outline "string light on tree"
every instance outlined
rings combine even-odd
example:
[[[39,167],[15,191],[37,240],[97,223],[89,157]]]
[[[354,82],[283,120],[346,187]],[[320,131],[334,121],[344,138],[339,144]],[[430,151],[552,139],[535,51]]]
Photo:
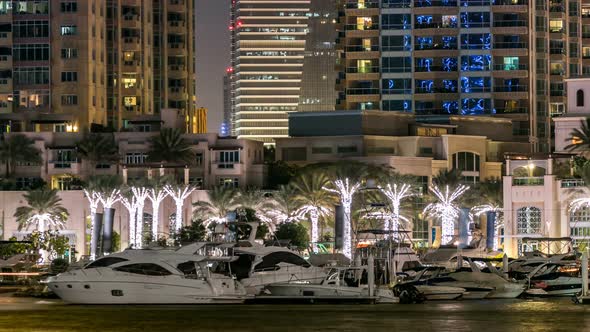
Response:
[[[135,247],[137,242],[136,237],[136,222],[137,204],[137,200],[134,194],[129,197],[121,197],[120,201],[124,205],[128,212],[129,216],[129,244]]]
[[[351,207],[354,195],[360,188],[361,183],[357,182],[352,183],[347,177],[345,180],[339,179],[333,182],[336,189],[324,187],[323,189],[337,194],[340,196],[340,200],[344,211],[343,240],[343,253],[347,258],[352,258],[352,248],[351,215]]]
[[[174,230],[179,231],[182,227],[183,223],[182,216],[182,210],[185,199],[191,195],[195,188],[189,185],[177,186],[175,187],[168,185],[163,188],[169,196],[172,197],[175,202],[176,206],[176,212],[175,225]]]
[[[132,187],[131,190],[136,202],[136,223],[137,221],[136,233],[135,240],[136,238],[135,247],[138,248],[142,248],[143,244],[143,212],[146,199],[148,195],[148,189],[144,187]]]
[[[442,244],[449,244],[454,236],[455,228],[454,222],[459,216],[460,212],[460,208],[457,204],[457,200],[470,188],[464,185],[460,185],[452,191],[447,184],[443,192],[436,186],[430,187],[430,191],[435,195],[437,202],[431,203],[425,207],[423,211],[425,215],[434,218],[441,219],[441,238]]]
[[[166,191],[162,188],[152,188],[148,190],[147,197],[150,201],[152,205],[152,238],[155,242],[158,238],[157,236],[159,224],[159,208],[162,202],[168,195]]]
[[[311,222],[311,238],[312,248],[314,252],[317,252],[318,250],[317,244],[319,240],[319,218],[326,215],[330,214],[330,210],[327,208],[322,206],[306,205],[297,210],[295,214],[296,218],[291,219],[303,219],[303,215],[309,215]]]
[[[91,237],[91,242],[90,249],[91,247],[90,258],[91,260],[95,260],[96,256],[96,241],[99,240],[95,238],[94,229],[96,227],[95,222],[98,206],[101,201],[100,194],[93,190],[90,191],[86,189],[82,189],[89,203],[90,208],[91,222],[91,227],[90,231]]]
[[[414,195],[414,194],[411,190],[411,186],[407,184],[397,185],[399,184],[388,184],[386,188],[380,188],[384,195],[388,198],[391,203],[392,207],[392,213],[391,218],[385,219],[391,222],[385,225],[385,230],[389,231],[393,231],[394,237],[398,237],[398,233],[400,225],[401,220],[407,220],[406,218],[401,216],[400,211],[401,206],[401,202],[405,199]]]

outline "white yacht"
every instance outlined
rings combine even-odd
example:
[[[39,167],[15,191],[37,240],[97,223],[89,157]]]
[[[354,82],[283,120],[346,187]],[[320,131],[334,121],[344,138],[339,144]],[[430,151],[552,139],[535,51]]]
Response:
[[[231,276],[230,265],[232,258],[225,257],[213,258],[169,250],[126,250],[126,251],[101,258],[87,265],[82,269],[69,271],[50,278],[46,281],[49,288],[67,303],[80,304],[203,304],[226,303],[243,303],[248,297],[243,286]]]
[[[276,299],[285,298],[293,300],[332,301],[344,302],[347,301],[375,301],[375,303],[398,303],[399,299],[395,297],[392,291],[386,287],[375,287],[374,284],[369,285],[369,277],[374,279],[374,275],[369,275],[367,266],[362,266],[358,267],[335,267],[330,269],[325,279],[320,284],[312,284],[304,282],[295,282],[271,284],[265,287],[265,292]],[[371,287],[374,290],[372,295],[370,291]]]
[[[295,252],[283,247],[269,246],[265,247],[261,246],[253,246],[251,247],[234,247],[233,252],[238,258],[230,264],[232,271],[247,290],[249,294],[259,294],[265,285],[280,283],[285,283],[294,281],[303,282],[310,284],[319,284],[326,278],[326,269],[313,266]]]
[[[469,264],[470,268],[462,268],[454,272],[437,274],[427,280],[428,285],[456,287],[462,288],[466,291],[462,297],[463,299],[500,298],[515,298],[524,292],[524,285],[506,280],[500,274],[497,270],[493,269],[488,273],[481,272],[474,262],[467,258],[464,260]]]
[[[574,296],[582,290],[582,277],[580,272],[580,268],[575,262],[567,263],[563,262],[561,263],[545,263],[538,266],[537,268],[530,272],[526,280],[529,288],[526,293],[530,295],[551,296]]]

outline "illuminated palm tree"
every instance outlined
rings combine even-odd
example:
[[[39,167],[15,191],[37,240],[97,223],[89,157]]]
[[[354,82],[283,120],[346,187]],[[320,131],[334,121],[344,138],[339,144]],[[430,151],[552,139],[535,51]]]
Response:
[[[176,233],[182,228],[183,224],[183,218],[182,211],[184,204],[185,199],[189,197],[195,189],[195,188],[189,185],[167,185],[163,188],[169,196],[174,200],[176,206],[176,210],[174,230]]]
[[[316,171],[304,173],[292,181],[291,185],[295,192],[295,202],[299,202],[300,206],[298,210],[293,212],[296,215],[304,216],[308,215],[310,219],[311,229],[311,240],[314,251],[317,251],[317,243],[319,240],[319,219],[332,213],[330,208],[334,203],[333,196],[328,193],[324,188],[330,184],[330,180],[324,172]]]
[[[218,222],[222,223],[227,221],[227,217],[228,213],[235,210],[238,206],[236,199],[237,195],[237,191],[233,188],[224,186],[217,186],[207,192],[208,197],[208,201],[200,201],[193,204],[194,209],[193,213],[196,219],[203,219],[208,224],[214,222]]]
[[[18,230],[27,229],[34,226],[38,232],[42,233],[48,230],[62,229],[69,216],[68,212],[61,204],[61,198],[58,197],[57,190],[44,188],[30,191],[22,195],[27,202],[27,206],[21,206],[16,209],[14,215],[19,225]],[[47,258],[47,252],[41,250],[41,255],[44,262]]]
[[[460,206],[457,204],[460,198],[470,187],[459,185],[453,189],[447,184],[442,191],[437,185],[430,187],[430,189],[437,201],[426,206],[423,212],[427,217],[441,219],[441,234],[442,244],[449,244],[454,236],[455,227],[454,222],[459,217],[460,211]]]

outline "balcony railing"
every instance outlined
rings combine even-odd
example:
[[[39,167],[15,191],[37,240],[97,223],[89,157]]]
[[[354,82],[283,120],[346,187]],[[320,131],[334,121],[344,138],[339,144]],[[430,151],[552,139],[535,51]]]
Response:
[[[528,108],[524,107],[520,107],[522,108],[495,108],[496,114],[527,114],[528,112]]]
[[[378,95],[379,93],[379,89],[375,88],[350,88],[346,89],[346,94],[349,95]]]
[[[527,92],[528,90],[526,85],[515,85],[505,86],[498,85],[494,86],[494,92]]]
[[[419,94],[438,93],[456,93],[459,91],[455,88],[456,89],[451,89],[442,87],[424,88],[420,87],[416,87],[415,89],[415,93]]]
[[[492,45],[496,49],[523,49],[527,48],[527,47],[526,43],[522,42],[496,42]]]
[[[371,67],[360,67],[362,68],[354,67],[347,67],[346,69],[346,73],[358,73],[362,74],[367,73],[379,73],[379,66],[375,66]]]
[[[428,67],[415,67],[415,72],[454,72],[458,71],[458,67],[456,66],[452,67],[434,66],[430,66]]]
[[[436,22],[434,23],[416,23],[415,25],[415,29],[423,29],[442,28],[446,28],[444,29],[453,28],[458,28],[458,27],[457,23],[451,24],[444,24],[441,22]]]
[[[346,46],[345,50],[347,51],[345,52],[372,52],[379,51],[379,46],[377,45],[367,46],[369,47],[365,46],[357,45],[359,46]]]
[[[412,94],[412,90],[409,88],[402,88],[398,89],[382,89],[381,92],[383,95],[402,94]]]
[[[526,0],[493,0],[492,3],[494,5],[501,5],[505,6],[506,5],[528,5],[528,1]]]
[[[565,179],[561,181],[561,188],[573,188],[586,186],[584,180],[580,179]]]
[[[349,24],[345,26],[345,30],[348,31],[370,31],[379,30],[379,26],[376,22],[372,24]],[[410,27],[409,23],[407,25]]]
[[[494,65],[494,70],[510,71],[519,70],[527,70],[528,66],[525,64],[498,64]]]
[[[414,3],[414,7],[456,7],[457,5],[457,1],[453,1],[443,0],[442,1],[438,0],[431,1],[427,0],[415,0]]]
[[[544,178],[542,177],[514,177],[512,183],[513,186],[540,186],[544,185]]]
[[[450,44],[434,43],[436,44],[419,44],[415,45],[415,51],[426,50],[437,50],[442,49],[453,50],[457,50],[459,44],[455,43]]]
[[[501,20],[497,21],[494,21],[493,26],[496,27],[522,27],[527,25],[526,21],[522,20]]]
[[[346,3],[346,9],[362,9],[375,8],[379,8],[379,2],[377,1],[373,2],[364,2],[360,3],[356,2],[350,2]]]

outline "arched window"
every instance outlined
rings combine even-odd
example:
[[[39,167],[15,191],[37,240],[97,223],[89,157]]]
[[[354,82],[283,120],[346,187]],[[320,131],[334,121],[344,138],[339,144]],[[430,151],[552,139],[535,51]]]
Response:
[[[453,154],[453,168],[463,171],[470,172],[479,172],[480,168],[480,156],[476,154],[469,152],[460,152]]]
[[[524,207],[517,210],[517,234],[537,234],[541,232],[541,209],[534,207]]]
[[[584,105],[584,92],[582,89],[578,89],[576,93],[576,106],[579,107],[583,107]]]

